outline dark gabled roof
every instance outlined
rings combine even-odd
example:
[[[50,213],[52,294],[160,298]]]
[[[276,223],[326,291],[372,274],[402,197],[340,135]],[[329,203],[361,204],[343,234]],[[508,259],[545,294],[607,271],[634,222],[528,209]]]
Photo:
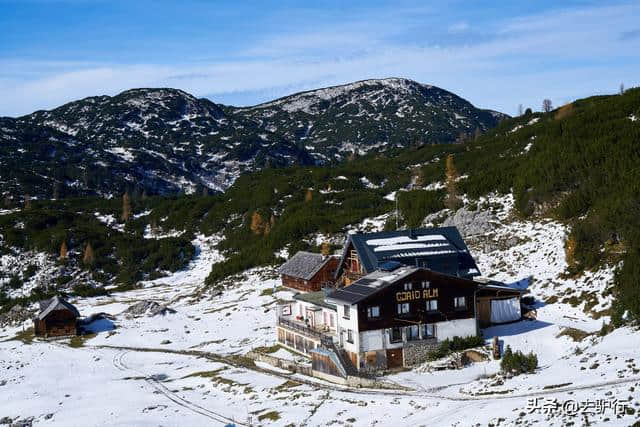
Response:
[[[77,317],[81,316],[77,308],[65,300],[58,296],[54,296],[53,298],[46,300],[40,301],[39,304],[41,311],[37,317],[40,320],[42,320],[48,316],[52,312],[58,310],[67,310],[73,313]]]
[[[391,272],[380,270],[375,271],[361,278],[350,285],[336,290],[327,295],[327,299],[355,304],[380,291],[396,283],[401,279],[419,270],[419,268],[404,266]]]
[[[480,274],[477,266],[456,227],[440,227],[370,233],[358,233],[348,235],[338,269],[336,271],[337,278],[347,256],[348,249],[351,243],[357,252],[365,273],[371,273],[389,261],[394,261],[415,267],[417,258],[428,261],[426,267],[433,271],[460,277],[472,277]]]
[[[307,280],[312,279],[315,274],[329,261],[331,257],[326,257],[321,254],[299,251],[296,254],[280,267],[279,273],[290,276]]]
[[[293,299],[309,303],[318,306],[327,308],[336,311],[336,306],[325,301],[326,293],[323,291],[317,291],[315,292],[311,292],[299,293],[293,296]]]

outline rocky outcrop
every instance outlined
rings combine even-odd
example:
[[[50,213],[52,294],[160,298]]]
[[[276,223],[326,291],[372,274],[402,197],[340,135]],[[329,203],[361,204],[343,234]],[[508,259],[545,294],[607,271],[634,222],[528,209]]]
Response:
[[[20,305],[14,305],[8,312],[4,314],[0,315],[0,326],[12,326],[21,324],[24,322],[33,318],[36,312]]]
[[[131,306],[124,312],[126,316],[131,318],[135,317],[163,315],[175,313],[176,311],[164,305],[162,305],[154,301],[145,300],[137,303]]]
[[[498,222],[497,218],[488,210],[470,210],[464,207],[455,212],[455,214],[446,218],[441,225],[444,226],[456,226],[463,237],[468,237],[488,233],[495,229]]]

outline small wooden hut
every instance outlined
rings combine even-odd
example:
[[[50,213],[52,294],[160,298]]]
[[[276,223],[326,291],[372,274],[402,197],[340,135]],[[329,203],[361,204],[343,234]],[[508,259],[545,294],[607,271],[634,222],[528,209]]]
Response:
[[[79,311],[71,304],[59,296],[56,296],[51,299],[40,301],[40,312],[34,320],[34,330],[36,336],[51,337],[77,335],[78,331],[78,319],[80,315]]]

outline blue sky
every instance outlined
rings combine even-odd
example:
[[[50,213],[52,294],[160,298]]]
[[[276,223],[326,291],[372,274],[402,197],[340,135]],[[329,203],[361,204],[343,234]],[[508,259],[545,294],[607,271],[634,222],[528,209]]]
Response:
[[[257,1],[253,2],[189,0],[175,1],[149,0],[0,0],[0,115],[17,116],[87,96],[116,93],[133,87],[176,87],[223,104],[251,105],[294,92],[369,78],[404,77],[448,89],[480,106],[514,114],[519,103],[539,110],[543,98],[551,98],[556,106],[588,95],[615,92],[622,81],[628,87],[640,85],[640,1],[605,2],[601,1],[448,1],[325,1]]]

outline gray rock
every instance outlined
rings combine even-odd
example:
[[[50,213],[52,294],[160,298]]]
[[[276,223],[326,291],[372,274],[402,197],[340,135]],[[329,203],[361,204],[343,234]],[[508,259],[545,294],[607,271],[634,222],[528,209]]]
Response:
[[[488,233],[495,229],[497,224],[499,223],[496,217],[489,210],[479,210],[473,211],[466,208],[462,208],[457,210],[454,215],[450,216],[443,221],[442,226],[456,226],[463,237],[466,237]]]
[[[154,301],[145,300],[137,303],[131,306],[125,311],[125,315],[129,317],[151,316],[171,314],[176,311],[164,305],[162,305]]]
[[[28,417],[28,418],[16,420],[11,425],[11,427],[31,427],[33,424],[34,417]]]
[[[0,419],[0,425],[7,425],[12,423],[12,419],[6,416],[1,418]]]

